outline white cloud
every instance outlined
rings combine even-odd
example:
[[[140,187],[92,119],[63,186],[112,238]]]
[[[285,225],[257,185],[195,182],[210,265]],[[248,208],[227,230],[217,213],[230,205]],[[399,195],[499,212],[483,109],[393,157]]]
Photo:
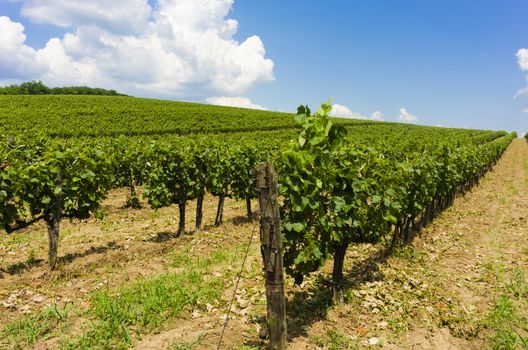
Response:
[[[118,1],[96,0],[85,1],[73,0],[23,0],[21,14],[36,23],[44,23],[66,28],[79,25],[86,26],[92,26],[105,29],[114,33],[131,34],[140,34],[148,24],[148,20],[151,13],[151,8],[147,0],[122,0]]]
[[[518,60],[518,64],[521,70],[526,71],[528,71],[528,49],[524,48],[517,50],[516,56]]]
[[[418,120],[419,119],[415,116],[409,113],[406,109],[402,107],[399,111],[399,115],[398,119],[401,121],[406,122],[414,122]]]
[[[518,50],[516,54],[517,60],[519,67],[522,71],[528,71],[528,49],[524,48],[522,48]],[[526,77],[527,81],[527,86],[517,91],[515,95],[514,94],[514,99],[519,97],[523,95],[528,95],[528,76]]]
[[[36,51],[31,47],[24,45],[26,38],[23,25],[19,23],[13,22],[7,17],[0,15],[0,79],[5,80],[18,79],[27,79],[43,73],[46,65],[42,65],[36,62]]]
[[[527,86],[526,87],[519,90],[518,90],[514,96],[514,100],[515,99],[523,95],[528,95],[528,75],[526,78],[527,82]]]
[[[23,25],[11,21],[6,17],[0,17],[0,80],[17,79],[39,79],[50,85],[71,85],[84,84],[112,88],[128,93],[153,96],[197,98],[213,95],[239,95],[258,82],[273,81],[273,62],[265,56],[264,44],[258,36],[252,36],[239,43],[234,38],[239,22],[228,17],[234,0],[158,0],[152,8],[146,0],[96,0],[87,2],[80,0],[20,0],[22,4],[22,15],[37,23],[44,23],[67,28],[67,33],[61,38],[51,38],[43,49],[36,50],[26,45]]]
[[[246,108],[255,109],[266,110],[268,109],[257,104],[252,103],[250,99],[243,97],[237,97],[219,96],[217,97],[209,97],[205,99],[206,103],[215,105],[226,106]]]
[[[524,113],[528,113],[528,108],[524,108],[523,111]]]
[[[344,118],[365,119],[366,118],[359,113],[351,111],[349,108],[343,105],[339,104],[334,104],[333,103],[331,112],[328,114],[331,116],[343,118]]]
[[[329,115],[335,117],[345,118],[360,119],[369,119],[369,117],[365,116],[360,113],[350,110],[347,106],[336,103],[332,105],[332,109]],[[370,119],[375,120],[383,120],[384,116],[380,111],[376,111],[371,114]]]
[[[371,114],[371,119],[373,120],[377,120],[382,121],[384,117],[384,116],[380,111],[376,111]]]

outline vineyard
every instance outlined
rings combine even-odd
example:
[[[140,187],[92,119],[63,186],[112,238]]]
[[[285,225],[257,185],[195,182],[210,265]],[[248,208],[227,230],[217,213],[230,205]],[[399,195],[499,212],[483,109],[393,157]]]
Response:
[[[332,266],[326,289],[331,291],[331,305],[340,305],[346,300],[345,271],[347,253],[365,244],[382,245],[384,255],[403,249],[426,227],[458,198],[472,190],[498,161],[516,136],[502,131],[439,128],[374,121],[330,118],[331,104],[325,103],[313,114],[307,106],[301,106],[295,114],[126,97],[90,96],[0,96],[0,222],[7,238],[28,233],[36,226],[47,231],[47,259],[49,270],[45,273],[60,280],[61,262],[61,227],[91,222],[103,224],[106,220],[105,201],[115,198],[114,193],[122,193],[120,211],[157,213],[166,210],[177,213],[177,225],[169,227],[170,237],[184,241],[189,237],[224,226],[230,203],[240,203],[249,226],[254,218],[256,193],[253,169],[264,160],[274,164],[278,176],[285,270],[295,284],[302,286],[328,269],[328,261]],[[147,333],[162,329],[163,321],[177,319],[179,311],[210,304],[218,295],[205,295],[199,291],[213,283],[203,278],[198,267],[189,273],[160,275],[154,278],[168,289],[161,291],[147,280],[131,288],[146,300],[160,293],[182,294],[188,304],[177,306],[161,302],[150,306],[160,317],[150,319],[134,297],[124,292],[92,295],[92,303],[108,303],[105,308],[89,311],[87,317],[92,323],[74,331],[71,336],[59,340],[49,324],[65,322],[66,317],[54,306],[59,319],[39,314],[32,320],[43,327],[28,336],[12,331],[16,321],[21,328],[24,320],[8,316],[0,345],[9,348],[31,347],[47,339],[54,339],[53,346],[68,348],[127,348],[135,345]],[[105,315],[127,304],[133,304],[115,320],[107,319]],[[10,274],[10,265],[0,259],[0,274]],[[209,265],[220,264],[229,259],[212,256]],[[191,292],[177,289],[186,284],[201,286]],[[179,251],[178,260],[198,259]],[[240,244],[250,237],[238,237]]]

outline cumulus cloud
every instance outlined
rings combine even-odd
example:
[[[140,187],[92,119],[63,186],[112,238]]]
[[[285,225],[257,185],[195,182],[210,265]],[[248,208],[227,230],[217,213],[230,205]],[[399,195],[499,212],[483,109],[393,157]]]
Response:
[[[415,116],[409,113],[406,109],[402,107],[399,111],[399,115],[398,119],[403,122],[414,122],[418,120],[419,119]]]
[[[35,23],[51,24],[60,27],[66,28],[76,26],[79,24],[86,26],[87,25],[105,29],[115,33],[132,34],[138,34],[142,32],[148,24],[148,20],[152,11],[147,0],[123,0],[117,1],[95,0],[88,1],[54,0],[23,0],[21,14]],[[126,14],[122,10],[127,9]]]
[[[246,108],[254,109],[267,110],[267,108],[257,104],[254,104],[250,99],[243,97],[237,97],[219,96],[217,97],[209,97],[205,99],[206,103],[215,105],[226,106]]]
[[[335,117],[343,118],[362,119],[383,120],[384,116],[380,111],[376,111],[371,114],[370,118],[357,112],[350,110],[347,106],[336,103],[332,105],[332,109],[329,115]]]
[[[373,120],[377,120],[379,121],[384,120],[384,116],[380,111],[376,111],[371,114],[371,119]]]
[[[19,0],[23,3],[21,13],[31,21],[67,28],[67,33],[61,38],[51,38],[43,49],[35,50],[25,44],[24,26],[5,17],[0,18],[0,80],[15,79],[39,79],[50,85],[68,85],[85,84],[114,88],[127,93],[158,96],[196,98],[214,95],[239,95],[255,84],[274,80],[272,59],[266,58],[264,44],[258,36],[251,36],[240,42],[234,39],[238,26],[238,21],[228,17],[234,0],[158,0],[152,7],[147,0],[95,0],[87,2],[80,0]]]
[[[343,105],[339,104],[334,104],[333,103],[331,112],[328,114],[331,116],[343,118],[344,118],[365,119],[366,118],[359,113],[351,111],[349,108]]]
[[[12,21],[7,16],[0,16],[0,79],[4,80],[17,79],[27,79],[43,73],[46,67],[36,60],[36,56],[37,52],[32,48],[24,44],[26,37],[23,25]]]
[[[524,48],[520,49],[519,49],[516,54],[518,64],[521,70],[526,71],[528,71],[528,49]]]
[[[528,49],[524,48],[520,48],[516,53],[517,61],[519,68],[523,71],[528,71]],[[523,95],[528,95],[528,76],[526,77],[527,81],[527,85],[526,87],[519,90],[518,90],[514,96],[514,98],[517,98]]]
[[[518,90],[514,96],[514,100],[515,99],[523,95],[528,95],[528,75],[526,78],[527,82],[527,86],[526,87],[519,90]]]

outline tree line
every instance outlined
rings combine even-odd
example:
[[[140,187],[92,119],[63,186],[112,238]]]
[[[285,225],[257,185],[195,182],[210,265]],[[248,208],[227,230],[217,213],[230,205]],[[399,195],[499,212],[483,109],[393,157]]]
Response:
[[[41,81],[30,81],[28,82],[24,82],[20,84],[14,84],[0,88],[0,95],[89,95],[122,96],[127,96],[124,94],[119,93],[115,90],[110,90],[99,88],[95,88],[84,86],[58,87],[48,87]]]

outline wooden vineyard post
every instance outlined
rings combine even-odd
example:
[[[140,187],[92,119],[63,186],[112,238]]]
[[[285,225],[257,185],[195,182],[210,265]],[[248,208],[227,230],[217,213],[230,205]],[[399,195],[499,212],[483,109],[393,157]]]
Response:
[[[266,282],[267,314],[267,319],[270,337],[270,349],[277,350],[286,349],[287,343],[287,331],[284,289],[284,279],[282,250],[281,229],[278,199],[278,194],[276,177],[274,168],[271,163],[267,162],[257,166],[255,170],[256,186],[256,190],[258,194],[260,211],[260,229],[261,251],[263,257]]]

